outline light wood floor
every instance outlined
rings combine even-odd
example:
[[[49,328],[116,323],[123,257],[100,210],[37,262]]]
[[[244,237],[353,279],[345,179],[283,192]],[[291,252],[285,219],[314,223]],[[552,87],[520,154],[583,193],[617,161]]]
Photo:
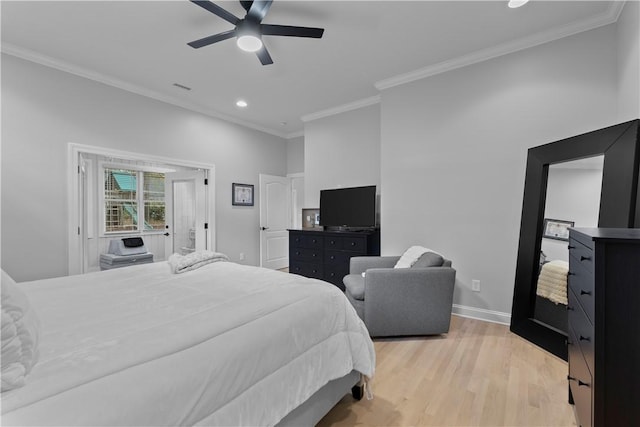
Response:
[[[364,398],[357,403],[349,394],[320,421],[320,426],[576,426],[573,407],[567,403],[567,363],[544,351],[509,331],[507,326],[453,316],[450,332],[446,336],[403,339],[374,339],[377,358],[376,374],[372,384],[374,398],[370,402]]]

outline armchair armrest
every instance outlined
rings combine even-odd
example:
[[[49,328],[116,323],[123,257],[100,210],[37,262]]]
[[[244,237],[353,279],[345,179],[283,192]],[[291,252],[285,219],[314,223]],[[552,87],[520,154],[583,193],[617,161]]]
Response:
[[[363,257],[352,257],[350,260],[350,274],[360,274],[365,271],[369,269],[376,268],[393,268],[401,256],[365,256]]]

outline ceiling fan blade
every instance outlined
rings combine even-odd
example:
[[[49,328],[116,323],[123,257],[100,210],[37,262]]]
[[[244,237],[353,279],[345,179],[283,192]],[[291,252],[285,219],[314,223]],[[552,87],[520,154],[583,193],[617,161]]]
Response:
[[[273,61],[265,45],[263,44],[262,48],[257,51],[256,52],[257,55],[262,65],[268,65],[273,64]]]
[[[290,26],[280,25],[260,24],[262,35],[270,35],[287,36],[298,37],[321,38],[325,29],[319,28],[306,27]]]
[[[258,23],[263,20],[272,4],[272,0],[254,0],[250,8],[247,13],[246,17],[251,19]]]
[[[234,25],[236,25],[240,20],[239,18],[217,5],[207,0],[190,0],[195,4],[218,16]]]
[[[199,48],[210,45],[217,42],[231,38],[235,36],[235,29],[224,32],[210,36],[194,41],[188,43],[188,45],[194,48]]]

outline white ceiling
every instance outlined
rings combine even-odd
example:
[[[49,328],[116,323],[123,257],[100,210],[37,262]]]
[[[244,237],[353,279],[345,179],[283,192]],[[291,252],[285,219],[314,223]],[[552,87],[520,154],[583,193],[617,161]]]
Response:
[[[376,101],[381,89],[614,22],[624,2],[592,1],[533,1],[518,9],[509,9],[506,1],[303,1],[275,0],[263,23],[326,28],[322,39],[265,36],[265,42],[274,61],[274,65],[262,66],[254,54],[240,51],[231,39],[198,50],[187,46],[188,42],[232,28],[231,24],[186,0],[158,1],[3,1],[1,5],[2,51],[148,96],[285,137],[301,135],[304,120]],[[240,18],[245,14],[238,1],[214,1]],[[249,108],[239,109],[234,103],[241,97],[249,103]],[[175,82],[193,89],[188,91],[174,87]]]

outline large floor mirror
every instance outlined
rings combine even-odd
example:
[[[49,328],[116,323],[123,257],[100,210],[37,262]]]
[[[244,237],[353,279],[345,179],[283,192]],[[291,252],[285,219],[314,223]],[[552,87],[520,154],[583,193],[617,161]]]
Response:
[[[563,359],[567,359],[566,337],[567,333],[566,285],[554,280],[568,271],[568,227],[640,227],[640,204],[638,176],[640,152],[639,120],[635,120],[529,149],[528,153],[511,323],[511,330],[517,334]]]

